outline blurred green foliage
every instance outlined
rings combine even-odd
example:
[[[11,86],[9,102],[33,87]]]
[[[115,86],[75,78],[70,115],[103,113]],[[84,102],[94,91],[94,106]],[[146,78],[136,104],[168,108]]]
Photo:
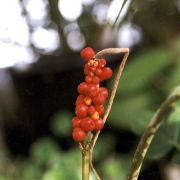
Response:
[[[70,132],[71,134],[72,127],[70,122],[69,124],[69,119],[72,119],[73,115],[73,114],[67,111],[61,111],[63,112],[59,112],[57,115],[56,113],[52,120],[51,128],[54,134],[60,137],[65,137],[69,136]]]

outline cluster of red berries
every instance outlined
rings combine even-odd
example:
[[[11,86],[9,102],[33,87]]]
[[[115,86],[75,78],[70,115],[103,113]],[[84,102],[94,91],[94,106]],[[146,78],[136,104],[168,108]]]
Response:
[[[84,69],[85,77],[85,81],[80,83],[77,88],[79,95],[77,98],[76,103],[76,108],[75,112],[77,116],[72,119],[73,133],[73,139],[78,142],[82,141],[84,140],[86,136],[86,132],[93,131],[97,131],[102,129],[104,125],[104,124],[103,120],[99,117],[104,113],[104,103],[106,99],[108,96],[108,91],[105,87],[100,87],[100,82],[108,79],[112,76],[113,72],[109,67],[106,67],[106,60],[104,59],[95,59],[94,56],[95,54],[92,48],[89,47],[85,48],[81,51],[81,56],[86,62]]]

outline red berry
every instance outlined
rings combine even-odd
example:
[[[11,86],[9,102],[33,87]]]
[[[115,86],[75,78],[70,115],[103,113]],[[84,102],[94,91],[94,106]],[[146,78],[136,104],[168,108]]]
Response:
[[[108,96],[108,90],[106,88],[102,87],[99,88],[99,93],[103,95],[105,98],[105,100]]]
[[[95,105],[95,110],[100,114],[98,115],[102,115],[104,112],[104,106],[102,105]]]
[[[100,59],[98,62],[98,67],[102,68],[106,66],[106,60],[104,59]]]
[[[86,117],[88,108],[88,106],[84,104],[78,104],[76,107],[76,111],[75,112],[77,116],[77,117],[82,118]]]
[[[87,47],[83,49],[80,53],[80,54],[83,60],[84,59],[86,61],[88,61],[93,58],[95,54],[93,49],[91,47]]]
[[[93,76],[91,80],[92,84],[99,84],[100,82],[100,81],[99,77],[95,76],[94,77]]]
[[[88,113],[90,116],[95,113],[96,110],[94,106],[92,105],[88,107]]]
[[[85,79],[85,80],[89,85],[92,81],[92,77],[90,76],[86,76]]]
[[[91,72],[95,72],[96,71],[96,67],[93,66],[90,68]]]
[[[73,128],[78,127],[80,127],[81,119],[77,118],[79,117],[74,117],[72,120],[72,124]]]
[[[80,128],[74,128],[72,136],[73,136],[74,141],[75,141],[79,142],[84,140],[86,135],[85,131]]]
[[[93,77],[94,75],[94,73],[90,71],[90,73],[89,71],[87,75]]]
[[[100,76],[100,75],[102,72],[101,68],[96,68],[95,74],[98,76]]]
[[[85,94],[86,90],[88,86],[89,85],[85,82],[83,82],[79,84],[77,89],[79,94]]]
[[[105,97],[101,94],[96,95],[93,99],[93,103],[96,105],[100,105],[104,104],[105,100]]]
[[[95,125],[94,131],[95,129],[97,131],[102,129],[104,125],[104,123],[102,119],[98,119],[94,121]]]
[[[76,104],[76,105],[81,104],[85,103],[84,102],[84,98],[86,98],[82,95],[80,95],[77,97]]]
[[[86,95],[90,97],[93,97],[97,95],[98,91],[97,86],[93,84],[89,84],[86,90]]]
[[[84,73],[87,75],[91,70],[89,65],[87,64],[85,64],[84,69]]]
[[[91,118],[87,117],[87,118],[82,119],[81,124],[81,128],[85,131],[90,131],[94,130],[95,124],[93,120]]]
[[[110,78],[111,78],[111,77],[113,73],[114,72],[110,69],[112,68],[106,67],[102,69],[102,74],[101,72],[100,77],[101,81],[106,80]]]

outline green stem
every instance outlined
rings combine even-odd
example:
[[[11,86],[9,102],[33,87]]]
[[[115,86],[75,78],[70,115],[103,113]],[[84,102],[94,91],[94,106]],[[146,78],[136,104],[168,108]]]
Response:
[[[180,86],[178,86],[173,92],[164,102],[160,107],[152,118],[147,128],[142,136],[135,153],[128,179],[129,180],[137,180],[146,154],[153,139],[156,132],[162,123],[170,113],[172,110],[172,104],[177,101],[180,100]]]
[[[83,151],[82,152],[82,180],[89,180],[89,176],[90,162],[90,150],[88,149]]]

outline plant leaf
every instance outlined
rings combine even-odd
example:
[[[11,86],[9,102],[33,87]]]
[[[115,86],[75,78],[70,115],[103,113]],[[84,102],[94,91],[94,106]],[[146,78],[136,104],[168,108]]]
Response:
[[[177,151],[174,155],[172,159],[172,162],[180,165],[180,151]]]
[[[174,62],[171,60],[170,53],[165,49],[157,48],[155,49],[148,50],[146,51],[141,53],[135,57],[131,58],[128,67],[124,69],[124,70],[119,86],[117,90],[117,95],[125,94],[134,93],[141,90],[146,87],[149,86],[154,77],[156,77],[159,73]],[[110,87],[112,87],[114,81],[113,77],[110,82]]]
[[[138,122],[139,116],[140,116],[148,109],[152,102],[151,93],[147,92],[148,93],[139,94],[139,95],[121,100],[118,98],[115,99],[108,119],[110,119],[110,120],[106,122],[110,122],[110,125],[114,126],[115,128],[133,130],[131,123],[132,125],[132,123],[136,124],[136,119]]]

